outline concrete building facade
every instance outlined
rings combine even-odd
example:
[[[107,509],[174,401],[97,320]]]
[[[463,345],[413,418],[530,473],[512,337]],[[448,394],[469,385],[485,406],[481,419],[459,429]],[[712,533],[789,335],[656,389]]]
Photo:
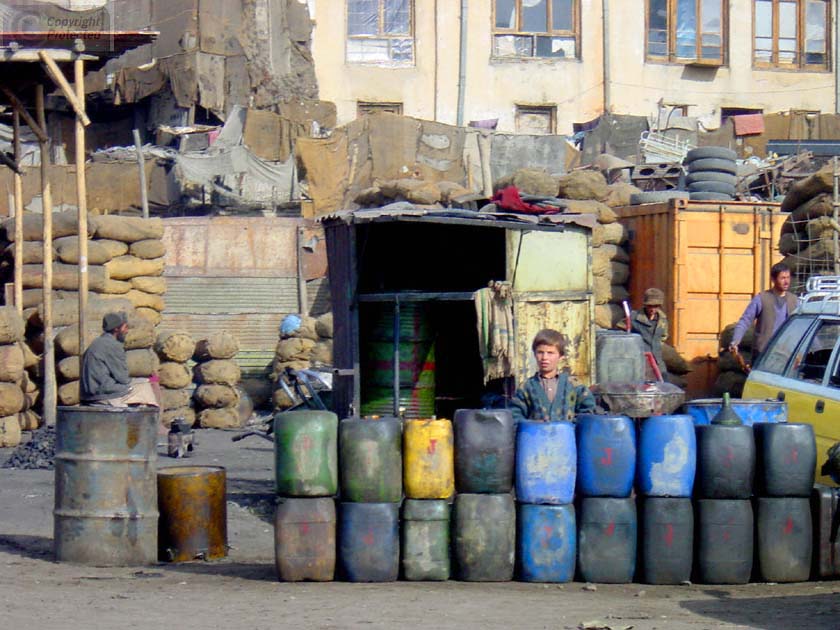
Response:
[[[619,114],[656,115],[660,107],[677,105],[712,129],[728,114],[795,110],[833,112],[837,109],[835,47],[837,0],[307,0],[314,21],[313,52],[321,98],[336,102],[340,124],[366,111],[382,109],[452,124],[498,119],[497,130],[528,133],[569,133],[574,122],[586,122],[607,111]]]

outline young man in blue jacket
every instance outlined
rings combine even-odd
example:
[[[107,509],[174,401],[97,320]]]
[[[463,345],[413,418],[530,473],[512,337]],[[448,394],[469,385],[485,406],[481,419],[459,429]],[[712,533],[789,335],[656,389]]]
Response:
[[[558,366],[564,352],[563,336],[557,330],[543,329],[535,337],[532,346],[539,372],[527,380],[516,392],[512,401],[512,412],[515,420],[558,421],[573,421],[576,415],[582,413],[591,413],[595,411],[595,398],[587,387],[573,384],[568,374],[559,371]]]

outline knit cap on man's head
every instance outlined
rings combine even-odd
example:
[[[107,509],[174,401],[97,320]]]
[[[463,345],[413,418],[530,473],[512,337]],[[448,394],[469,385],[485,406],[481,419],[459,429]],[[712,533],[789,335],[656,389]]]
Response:
[[[117,329],[123,324],[127,323],[127,318],[125,313],[119,312],[112,312],[106,314],[103,318],[103,330],[106,332],[111,332]]]

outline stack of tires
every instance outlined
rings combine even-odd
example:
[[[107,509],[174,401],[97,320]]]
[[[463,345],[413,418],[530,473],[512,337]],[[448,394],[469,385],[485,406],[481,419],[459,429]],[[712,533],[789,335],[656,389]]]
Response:
[[[477,582],[499,582],[512,580],[514,572],[516,517],[514,501],[511,494],[514,472],[514,421],[510,410],[479,410],[463,409],[457,411],[454,418],[455,442],[455,474],[457,493],[454,506],[454,549],[458,576],[461,580]]]
[[[330,581],[334,579],[336,560],[336,514],[334,497],[338,490],[337,449],[338,419],[335,414],[325,411],[292,411],[275,413],[274,421],[276,490],[279,497],[275,515],[275,554],[277,574],[280,581]]]
[[[696,442],[693,418],[688,415],[651,416],[642,421],[639,436],[639,454],[637,466],[637,490],[641,497],[641,556],[643,581],[652,584],[680,584],[691,579],[693,563],[694,517],[691,499],[696,471]]]
[[[745,584],[749,582],[753,564],[754,539],[753,534],[754,519],[751,498],[755,467],[755,444],[752,426],[740,425],[735,426],[711,424],[696,426],[697,451],[696,514],[696,565],[697,581],[709,584]]]
[[[812,551],[812,518],[809,498],[814,484],[816,448],[812,425],[797,423],[760,423],[753,426],[756,442],[757,463],[756,480],[758,570],[762,580],[769,582],[792,582],[807,581],[810,575]]]
[[[397,417],[369,418],[345,418],[339,424],[339,462],[341,486],[341,501],[339,539],[339,553],[344,577],[353,582],[384,582],[397,580],[399,573],[399,508],[402,497],[402,423]]]
[[[691,200],[704,201],[731,201],[735,196],[737,177],[736,154],[733,150],[723,147],[700,147],[689,151],[684,162],[687,171],[686,186]]]
[[[578,571],[585,581],[603,583],[632,583],[636,566],[637,538],[637,516],[635,500],[631,496],[635,474],[636,458],[636,434],[634,422],[626,416],[602,416],[584,413],[578,417],[576,426],[577,442],[577,492],[580,497],[578,536]]]
[[[568,582],[574,579],[577,550],[576,511],[573,503],[577,470],[577,452],[575,438],[575,425],[568,422],[549,422],[523,421],[518,424],[516,452],[516,491],[518,502],[518,525],[519,533],[517,542],[520,579],[524,581],[537,582]]]

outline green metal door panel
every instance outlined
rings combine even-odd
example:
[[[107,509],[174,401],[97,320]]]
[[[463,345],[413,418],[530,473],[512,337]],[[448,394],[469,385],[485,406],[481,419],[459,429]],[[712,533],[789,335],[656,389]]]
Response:
[[[565,231],[544,231],[508,230],[506,237],[506,255],[508,280],[515,281],[514,290],[520,292],[572,291],[586,292],[590,290],[590,244],[589,230],[567,225]]]

